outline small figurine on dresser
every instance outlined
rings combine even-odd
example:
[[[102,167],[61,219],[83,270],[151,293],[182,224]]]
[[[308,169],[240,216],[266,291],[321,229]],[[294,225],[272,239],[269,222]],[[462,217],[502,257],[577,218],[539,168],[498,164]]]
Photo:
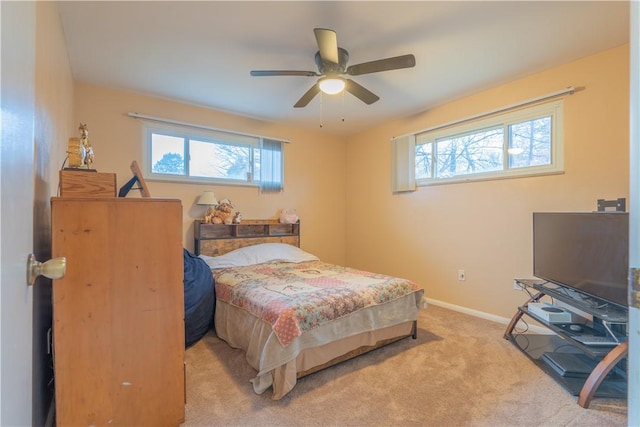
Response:
[[[240,224],[242,220],[242,216],[240,212],[236,212],[236,213],[233,219],[233,223],[236,224]]]
[[[88,137],[88,129],[86,124],[80,123],[79,130],[81,135],[80,139],[81,143],[85,150],[84,163],[87,169],[91,169],[93,162],[94,158],[94,154],[93,149],[89,142]]]
[[[94,153],[88,139],[88,129],[86,124],[80,123],[79,128],[80,134],[80,138],[75,137],[69,138],[67,151],[68,157],[68,167],[72,169],[91,169],[94,158]]]

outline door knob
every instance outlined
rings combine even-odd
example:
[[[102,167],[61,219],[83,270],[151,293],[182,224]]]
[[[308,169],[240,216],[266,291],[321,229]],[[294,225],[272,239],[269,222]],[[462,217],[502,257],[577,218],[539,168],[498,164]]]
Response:
[[[60,257],[51,259],[43,263],[36,260],[34,254],[29,254],[27,262],[27,283],[29,286],[33,286],[37,277],[41,275],[51,279],[59,279],[64,277],[66,269],[66,257]]]

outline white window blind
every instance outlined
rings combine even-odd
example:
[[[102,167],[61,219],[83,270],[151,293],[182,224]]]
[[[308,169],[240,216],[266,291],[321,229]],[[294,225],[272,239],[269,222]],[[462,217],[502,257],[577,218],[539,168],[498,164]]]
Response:
[[[283,166],[282,143],[281,141],[266,139],[262,139],[262,143],[260,157],[260,189],[261,193],[276,193],[283,190]]]
[[[401,192],[416,191],[415,170],[415,135],[407,135],[391,139],[392,157],[392,190],[394,193]]]

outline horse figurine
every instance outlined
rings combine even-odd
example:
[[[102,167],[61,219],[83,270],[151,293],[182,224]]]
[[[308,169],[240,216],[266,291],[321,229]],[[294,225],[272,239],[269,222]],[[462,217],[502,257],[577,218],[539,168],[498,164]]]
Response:
[[[88,129],[86,124],[80,123],[79,128],[80,133],[81,137],[80,138],[81,144],[84,148],[85,153],[84,154],[84,158],[83,162],[87,169],[91,169],[93,163],[94,157],[94,153],[88,139]]]

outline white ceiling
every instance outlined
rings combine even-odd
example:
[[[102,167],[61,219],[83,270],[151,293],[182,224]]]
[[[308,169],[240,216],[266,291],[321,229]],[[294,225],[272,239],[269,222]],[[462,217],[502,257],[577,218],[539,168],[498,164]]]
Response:
[[[531,1],[470,2],[456,1],[318,1],[194,1],[156,1],[126,2],[62,1],[59,6],[74,79],[88,83],[143,93],[265,120],[314,129],[339,135],[350,135],[379,122],[422,112],[440,104],[628,42],[629,38],[629,3],[610,1]],[[293,108],[294,103],[315,83],[317,77],[284,76],[272,77],[250,77],[250,69],[318,71],[313,58],[317,48],[313,30],[316,26],[337,31],[338,44],[350,53],[349,65],[411,53],[416,56],[416,67],[351,77],[381,98],[378,102],[368,106],[351,95],[316,96],[306,108]],[[567,80],[567,86],[581,83]]]

